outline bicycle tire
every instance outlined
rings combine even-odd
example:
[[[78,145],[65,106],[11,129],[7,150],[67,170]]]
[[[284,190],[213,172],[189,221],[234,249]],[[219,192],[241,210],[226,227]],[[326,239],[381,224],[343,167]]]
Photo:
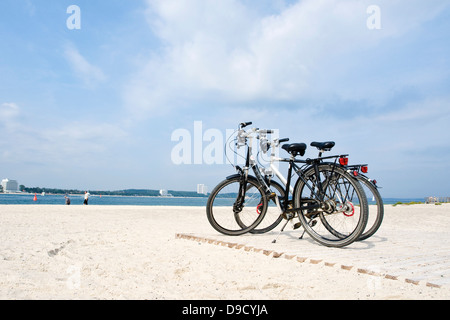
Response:
[[[384,217],[384,204],[381,196],[376,186],[364,176],[358,175],[357,179],[362,186],[366,194],[367,199],[371,198],[369,191],[374,199],[375,204],[369,203],[368,199],[368,221],[366,227],[364,231],[358,239],[358,241],[365,240],[372,236],[377,232],[381,225]],[[376,214],[374,218],[374,212],[376,209]],[[367,188],[369,192],[364,189]]]
[[[280,224],[283,219],[283,217],[280,213],[274,198],[271,198],[268,202],[268,207],[266,211],[265,216],[261,223],[255,228],[250,231],[250,233],[255,234],[259,234],[266,233],[272,230]],[[275,181],[270,181],[270,189],[278,195],[282,209],[283,207],[282,202],[284,198],[285,194],[285,190],[279,183]]]
[[[215,230],[225,235],[236,236],[244,234],[255,228],[263,219],[265,215],[267,207],[267,201],[265,193],[263,189],[254,177],[248,176],[246,191],[246,198],[240,211],[234,210],[233,205],[236,201],[241,181],[241,177],[237,175],[226,179],[217,185],[212,191],[207,202],[206,210],[208,221]],[[236,222],[237,220],[245,222],[244,227]]]
[[[381,225],[384,217],[384,205],[383,200],[379,192],[377,187],[371,182],[367,176],[359,174],[354,178],[359,181],[363,189],[366,194],[366,199],[373,198],[375,203],[369,203],[368,199],[368,216],[366,228],[358,239],[358,241],[365,240],[372,236],[377,232]],[[346,166],[342,166],[343,170],[347,170]],[[372,214],[376,208],[376,215]]]
[[[346,171],[339,167],[327,164],[318,164],[319,180],[324,183],[325,195],[323,202],[317,194],[317,179],[314,167],[307,169],[297,181],[294,192],[294,204],[295,208],[299,208],[298,217],[304,229],[310,237],[322,245],[330,247],[344,247],[356,241],[365,229],[367,221],[367,215],[368,209],[366,197],[362,188],[357,180],[352,178]],[[321,206],[314,210],[306,209],[307,203],[315,203]],[[325,176],[324,180],[321,175]]]

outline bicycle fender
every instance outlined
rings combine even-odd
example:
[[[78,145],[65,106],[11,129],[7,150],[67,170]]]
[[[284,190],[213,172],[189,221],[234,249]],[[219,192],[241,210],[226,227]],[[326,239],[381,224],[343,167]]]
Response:
[[[239,174],[232,174],[234,175],[227,176],[226,179],[227,180],[233,179],[234,178],[242,176]],[[257,178],[251,175],[248,175],[247,179],[250,180],[255,181],[259,181],[256,179]]]

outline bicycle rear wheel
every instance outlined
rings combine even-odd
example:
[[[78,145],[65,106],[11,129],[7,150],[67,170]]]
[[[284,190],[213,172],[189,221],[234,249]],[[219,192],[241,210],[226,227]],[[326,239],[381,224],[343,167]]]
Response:
[[[268,200],[268,206],[265,215],[264,219],[262,221],[257,227],[250,231],[250,233],[255,234],[260,234],[268,232],[272,230],[277,226],[278,226],[283,219],[283,217],[280,213],[280,211],[276,203],[275,197],[273,197]],[[280,202],[281,207],[283,207],[283,203],[285,194],[285,190],[280,184],[275,181],[271,181],[270,184],[271,191],[277,195]]]
[[[209,196],[206,209],[208,220],[214,229],[224,234],[234,236],[241,235],[248,232],[256,227],[264,218],[267,208],[267,200],[264,191],[255,178],[249,177],[246,186],[242,186],[245,190],[245,197],[243,198],[239,195],[241,188],[241,176],[234,176],[223,181],[216,186]]]
[[[313,168],[308,169],[299,179],[294,192],[294,202],[295,208],[299,208],[298,217],[306,232],[315,240],[323,245],[331,247],[341,247],[346,246],[356,241],[363,231],[367,222],[367,199],[358,181],[351,176],[344,170],[338,167],[327,164],[319,164],[318,169],[319,177]],[[322,185],[323,194],[320,193],[319,186],[319,181]]]
[[[359,175],[357,178],[361,185],[366,195],[368,203],[368,218],[367,225],[364,231],[358,239],[359,241],[364,240],[370,237],[376,233],[381,225],[384,215],[384,206],[383,201],[379,192],[376,186],[366,177]]]

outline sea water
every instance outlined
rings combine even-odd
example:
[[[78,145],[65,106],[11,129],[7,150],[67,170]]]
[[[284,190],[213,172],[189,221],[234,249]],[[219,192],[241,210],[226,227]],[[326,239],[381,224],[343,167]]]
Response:
[[[207,201],[207,197],[162,197],[140,196],[110,196],[90,195],[88,205],[124,205],[147,206],[206,206]],[[37,200],[33,201],[35,194],[0,194],[0,205],[65,205],[65,196],[61,194],[55,195],[56,194],[36,195]],[[425,198],[383,198],[384,204],[394,204],[398,202],[408,203],[413,201],[424,202]],[[84,200],[84,195],[68,195],[71,201],[71,205],[82,205]],[[368,199],[369,204],[374,204],[373,199]]]
[[[148,206],[206,206],[207,198],[205,197],[161,197],[139,196],[107,196],[91,195],[88,201],[88,205],[125,205]],[[0,205],[65,205],[65,195],[57,194],[36,195],[36,201],[33,200],[35,195],[33,194],[0,194]],[[84,201],[84,195],[68,195],[72,205],[82,205]]]

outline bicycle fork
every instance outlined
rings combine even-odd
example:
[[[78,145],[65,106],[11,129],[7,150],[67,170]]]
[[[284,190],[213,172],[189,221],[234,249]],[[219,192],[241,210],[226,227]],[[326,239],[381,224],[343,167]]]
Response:
[[[245,202],[245,198],[247,190],[248,178],[249,166],[245,166],[242,170],[238,165],[236,168],[238,170],[240,177],[240,182],[238,194],[237,198],[233,206],[233,211],[236,215],[241,212]],[[251,167],[253,171],[260,186],[262,186],[264,190],[264,194],[263,197],[270,199],[271,197],[275,197],[277,206],[281,211],[281,206],[280,206],[278,198],[275,193],[273,193],[263,177],[262,176],[256,164],[252,164]],[[257,207],[258,213],[260,213],[268,208],[261,208],[263,202],[262,198],[260,203]]]

